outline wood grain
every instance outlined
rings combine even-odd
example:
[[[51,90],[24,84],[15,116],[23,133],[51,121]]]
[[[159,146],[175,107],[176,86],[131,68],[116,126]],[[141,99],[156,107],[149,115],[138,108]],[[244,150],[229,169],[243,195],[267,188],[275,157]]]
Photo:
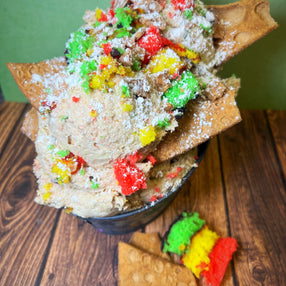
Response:
[[[279,159],[281,165],[283,170],[284,178],[286,178],[286,127],[285,129],[286,123],[286,112],[284,111],[267,111],[267,115],[269,120],[269,123],[275,144]]]
[[[123,241],[128,242],[132,234],[122,235],[107,235],[94,230],[92,226],[82,220],[71,215],[68,215],[63,211],[61,215],[49,255],[42,279],[41,285],[86,285],[111,286],[117,284],[117,247],[119,241]]]
[[[37,278],[42,266],[43,261],[48,250],[49,242],[56,219],[56,211],[37,205],[33,202],[36,188],[35,179],[32,172],[33,157],[35,156],[34,147],[30,140],[20,132],[20,128],[23,117],[17,124],[15,129],[10,128],[10,134],[6,134],[10,139],[1,157],[0,172],[0,208],[1,212],[0,227],[0,285],[35,285]],[[21,112],[24,105],[11,104],[6,110],[13,110],[14,114],[19,114],[15,107],[19,107]]]
[[[2,106],[1,104],[0,111],[0,135],[1,133],[0,140],[0,154],[1,154],[8,139],[11,135],[15,126],[23,112],[26,107],[26,104],[20,103],[12,103],[4,102]]]
[[[240,248],[234,262],[237,279],[240,285],[285,285],[285,233],[285,210],[286,202],[285,191],[281,174],[271,141],[271,137],[263,111],[248,111],[243,113],[243,123],[219,136],[224,179],[225,183],[229,213],[231,234],[238,239]]]
[[[212,140],[204,158],[199,167],[184,186],[175,200],[163,214],[145,228],[145,232],[158,232],[162,235],[166,231],[173,220],[183,211],[197,211],[211,229],[223,236],[231,235],[237,239],[240,246],[234,257],[233,263],[229,266],[222,285],[285,285],[286,251],[285,245],[286,237],[285,219],[286,197],[285,186],[286,138],[284,125],[286,117],[286,111],[242,111],[243,122]],[[92,226],[77,218],[62,211],[37,205],[33,201],[37,186],[32,171],[32,167],[35,151],[32,142],[19,131],[28,105],[15,103],[4,103],[0,108],[0,256],[0,285],[83,285],[110,286],[117,285],[117,248],[119,240],[128,242],[132,234],[113,236],[103,234],[94,230]]]
[[[169,208],[157,219],[145,228],[146,232],[157,232],[161,234],[161,236],[167,231],[170,225],[178,216],[183,211],[195,211],[199,213],[201,218],[205,219],[210,229],[216,232],[221,236],[229,236],[228,231],[227,214],[225,206],[224,192],[221,178],[220,163],[217,140],[215,137],[211,142],[203,160],[198,168],[184,186],[175,200]],[[222,286],[234,285],[232,275],[231,266],[229,265],[223,281]]]

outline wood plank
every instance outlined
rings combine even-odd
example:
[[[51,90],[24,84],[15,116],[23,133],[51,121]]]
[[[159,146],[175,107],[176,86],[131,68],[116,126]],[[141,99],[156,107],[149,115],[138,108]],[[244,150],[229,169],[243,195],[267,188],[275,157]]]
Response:
[[[153,222],[146,226],[146,232],[157,232],[161,234],[161,236],[167,231],[170,225],[178,216],[182,211],[195,211],[199,213],[202,218],[206,220],[206,223],[210,229],[216,232],[221,236],[228,236],[228,228],[227,215],[225,205],[224,193],[221,174],[217,138],[212,139],[209,147],[203,159],[198,168],[183,187],[179,194],[169,208],[164,213]],[[234,285],[231,266],[229,265],[222,283],[221,286]]]
[[[26,106],[26,104],[22,103],[12,103],[4,102],[2,106],[1,104],[0,111],[0,135],[1,133],[0,140],[0,154],[1,154],[8,139],[16,124],[23,112]]]
[[[286,178],[286,127],[285,129],[286,123],[286,111],[272,111],[268,110],[267,113],[269,123],[273,136],[280,163],[282,167],[284,178]]]
[[[243,122],[225,133],[219,136],[224,178],[229,212],[231,234],[238,239],[240,248],[234,262],[237,279],[240,285],[285,285],[286,256],[285,239],[285,215],[286,197],[280,170],[273,148],[271,137],[263,111],[244,111],[243,116]]]
[[[117,285],[117,247],[119,241],[123,241],[128,242],[132,234],[120,235],[107,235],[94,230],[92,226],[80,219],[67,214],[63,211],[60,217],[59,223],[55,235],[41,282],[41,285],[94,285],[104,285],[108,286]]]
[[[0,226],[0,285],[35,285],[39,273],[48,248],[53,229],[56,219],[57,211],[37,205],[33,201],[35,193],[36,187],[35,179],[32,172],[33,159],[35,156],[34,146],[30,140],[20,132],[20,128],[23,117],[23,115],[13,132],[0,159],[0,207],[1,211]],[[22,108],[23,105],[8,104],[4,110],[12,111],[16,107]],[[3,130],[3,124],[9,123],[6,119],[0,122],[0,129]],[[7,116],[10,116],[8,111]]]

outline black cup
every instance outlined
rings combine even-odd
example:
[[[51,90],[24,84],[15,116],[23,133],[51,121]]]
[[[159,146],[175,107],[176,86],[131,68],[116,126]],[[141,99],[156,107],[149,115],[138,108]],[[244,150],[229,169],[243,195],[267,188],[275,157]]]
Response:
[[[179,186],[175,190],[171,191],[164,197],[141,208],[133,210],[112,216],[104,217],[82,218],[87,222],[91,224],[95,229],[101,232],[108,234],[122,234],[132,232],[141,228],[142,228],[160,215],[171,203],[175,198],[179,192],[182,186],[190,177],[196,168],[192,168],[183,178]],[[195,161],[199,164],[202,159],[209,144],[209,141],[208,141],[198,146],[198,159]]]

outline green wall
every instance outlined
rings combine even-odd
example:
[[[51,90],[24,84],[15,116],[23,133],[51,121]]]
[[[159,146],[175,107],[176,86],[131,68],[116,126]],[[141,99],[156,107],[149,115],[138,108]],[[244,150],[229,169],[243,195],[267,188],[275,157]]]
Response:
[[[91,0],[80,1],[74,0],[47,0],[43,1],[35,0],[0,0],[0,84],[7,101],[26,101],[25,97],[19,90],[6,67],[6,62],[35,62],[54,57],[63,55],[64,46],[70,32],[74,31],[83,23],[82,17],[86,9],[105,8],[109,6],[109,1]],[[220,74],[225,77],[235,74],[242,79],[242,87],[239,94],[238,103],[241,108],[264,109],[286,109],[286,55],[285,51],[286,45],[286,19],[284,15],[286,11],[286,0],[272,0],[270,2],[272,15],[279,24],[279,28],[241,53],[225,65]],[[206,4],[221,4],[233,2],[228,0],[206,0]]]

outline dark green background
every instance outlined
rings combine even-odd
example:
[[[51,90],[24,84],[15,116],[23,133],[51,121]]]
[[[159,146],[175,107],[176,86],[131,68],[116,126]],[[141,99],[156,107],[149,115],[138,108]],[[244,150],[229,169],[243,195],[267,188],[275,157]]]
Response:
[[[27,101],[19,90],[6,67],[6,62],[36,62],[54,57],[63,55],[65,43],[70,33],[74,31],[83,23],[82,17],[86,9],[94,10],[96,7],[105,8],[109,6],[109,1],[89,0],[82,1],[68,0],[0,0],[0,82],[6,101]],[[281,26],[276,30],[241,53],[225,65],[224,70],[220,73],[224,78],[235,74],[242,79],[242,87],[239,94],[238,101],[239,107],[244,108],[267,109],[286,109],[286,55],[285,51],[286,45],[286,16],[286,0],[272,0],[270,3],[272,16]],[[233,2],[228,0],[206,0],[205,4],[223,4]]]

